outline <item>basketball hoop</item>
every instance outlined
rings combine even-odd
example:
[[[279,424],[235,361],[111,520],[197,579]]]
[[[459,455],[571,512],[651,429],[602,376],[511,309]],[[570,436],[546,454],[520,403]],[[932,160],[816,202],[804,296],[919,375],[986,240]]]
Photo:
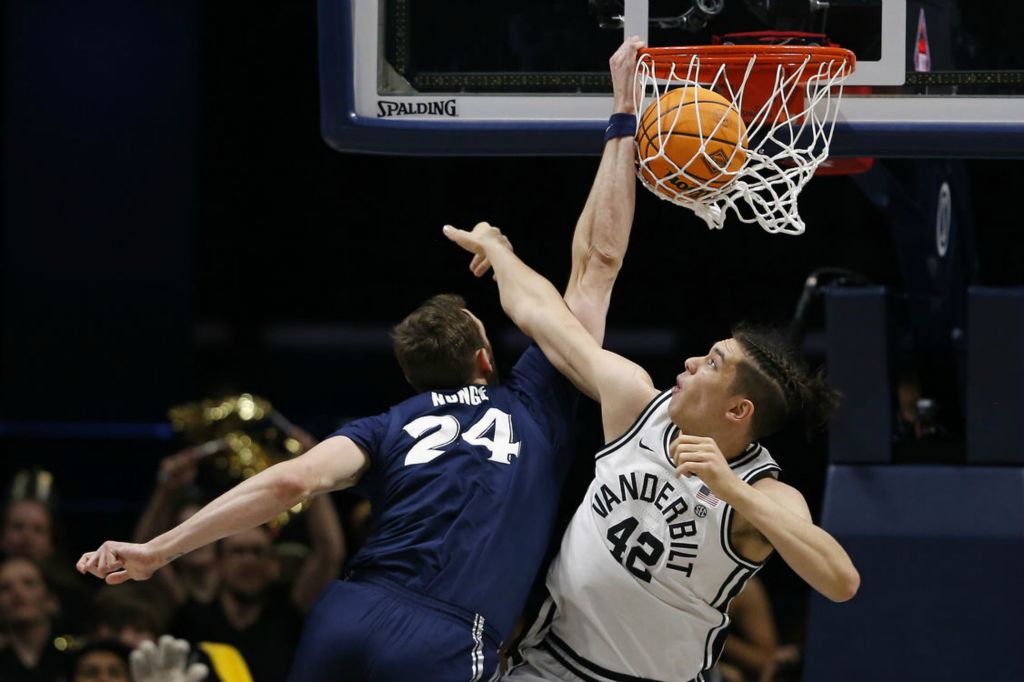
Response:
[[[769,233],[801,234],[806,229],[797,209],[797,195],[827,156],[842,93],[842,82],[854,69],[856,58],[851,51],[832,46],[744,44],[642,49],[635,74],[637,110],[644,113],[638,135],[638,176],[643,184],[659,197],[690,208],[714,230],[722,227],[729,208],[744,223],[757,223]],[[713,91],[726,100],[732,117],[743,119],[734,138],[720,145],[724,118],[711,127],[699,108],[712,106],[699,96],[668,98],[664,96],[675,88],[696,86]],[[685,116],[696,117],[697,125],[684,137],[699,137],[699,143],[682,158],[672,158],[672,141],[684,106],[690,107]],[[694,162],[715,171],[712,178],[693,174]]]

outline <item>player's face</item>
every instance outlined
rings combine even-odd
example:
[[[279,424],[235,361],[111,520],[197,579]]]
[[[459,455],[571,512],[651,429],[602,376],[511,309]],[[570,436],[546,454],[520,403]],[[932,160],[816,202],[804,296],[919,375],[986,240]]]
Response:
[[[684,363],[685,370],[677,375],[668,409],[671,419],[684,433],[705,436],[714,434],[727,424],[726,415],[735,397],[731,389],[737,365],[744,357],[741,346],[731,338],[714,343],[706,355],[690,357]]]
[[[485,378],[490,386],[498,382],[498,371],[493,352],[492,346],[487,336],[485,328],[481,320],[474,315],[467,309],[462,309],[473,321],[476,325],[484,342],[484,348],[489,357],[492,370],[490,374]]]
[[[43,561],[52,554],[51,529],[50,515],[44,504],[35,500],[20,500],[10,505],[3,529],[2,544],[4,552],[10,556],[28,557],[38,562]]]

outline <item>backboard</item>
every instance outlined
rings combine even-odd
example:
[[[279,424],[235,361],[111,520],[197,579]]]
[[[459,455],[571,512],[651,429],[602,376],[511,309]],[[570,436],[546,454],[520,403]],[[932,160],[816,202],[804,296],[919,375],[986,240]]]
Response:
[[[1005,3],[997,9],[987,2],[884,0],[615,0],[518,0],[493,4],[466,0],[319,0],[321,130],[328,144],[339,151],[437,155],[496,154],[557,155],[597,153],[611,105],[607,60],[625,35],[639,34],[652,46],[709,44],[715,36],[747,31],[782,30],[818,33],[857,54],[857,70],[847,81],[830,151],[835,156],[1024,158],[1024,51],[1017,49],[1022,3]]]

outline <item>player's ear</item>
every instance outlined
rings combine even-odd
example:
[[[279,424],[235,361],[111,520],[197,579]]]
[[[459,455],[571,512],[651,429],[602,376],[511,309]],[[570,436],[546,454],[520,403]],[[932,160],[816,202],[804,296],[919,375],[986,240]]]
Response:
[[[474,361],[477,377],[485,378],[491,375],[494,370],[494,365],[491,354],[484,348],[478,348],[474,355]]]
[[[738,423],[742,423],[749,424],[755,410],[754,404],[749,399],[738,396],[733,400],[728,409],[726,415],[729,420]]]

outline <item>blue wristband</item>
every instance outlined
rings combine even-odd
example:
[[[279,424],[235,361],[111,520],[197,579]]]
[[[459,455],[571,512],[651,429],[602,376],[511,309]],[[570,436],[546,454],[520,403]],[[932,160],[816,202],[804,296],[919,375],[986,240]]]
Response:
[[[637,123],[636,115],[628,113],[616,113],[611,115],[608,125],[606,129],[604,138],[606,142],[614,138],[629,136],[631,137],[635,135]]]

